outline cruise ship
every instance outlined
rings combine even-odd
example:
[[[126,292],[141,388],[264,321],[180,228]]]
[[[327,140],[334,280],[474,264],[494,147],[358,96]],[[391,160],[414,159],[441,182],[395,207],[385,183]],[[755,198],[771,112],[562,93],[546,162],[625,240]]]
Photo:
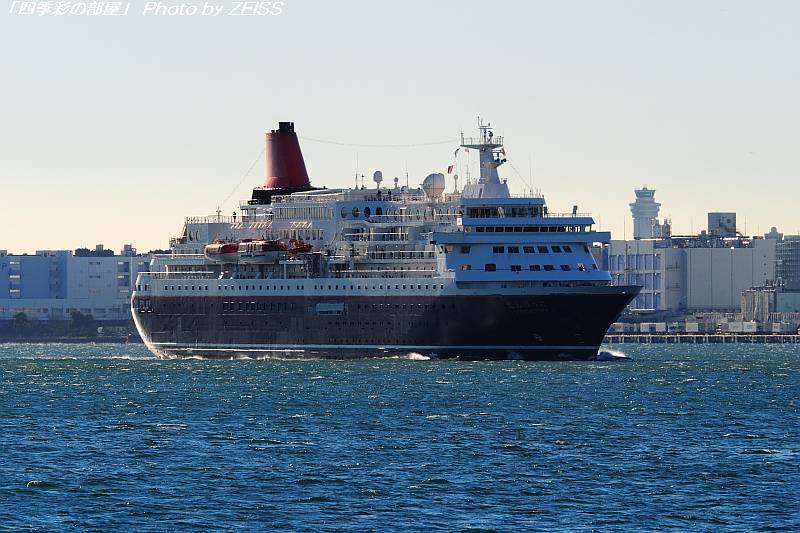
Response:
[[[159,357],[242,358],[352,358],[420,355],[435,358],[550,360],[587,360],[595,358],[607,330],[638,292],[638,286],[613,286],[608,272],[599,268],[591,249],[610,240],[610,233],[596,230],[593,218],[574,209],[566,213],[551,212],[540,195],[513,196],[497,169],[506,162],[502,136],[494,135],[491,125],[480,123],[478,137],[461,137],[460,149],[479,156],[480,175],[448,193],[444,173],[429,174],[418,188],[400,184],[397,177],[385,184],[381,171],[374,171],[371,184],[339,189],[314,187],[309,179],[293,122],[284,122],[266,135],[266,181],[230,216],[187,217],[180,234],[170,241],[171,253],[154,257],[148,272],[139,273],[132,299],[132,311],[138,331],[149,349]]]

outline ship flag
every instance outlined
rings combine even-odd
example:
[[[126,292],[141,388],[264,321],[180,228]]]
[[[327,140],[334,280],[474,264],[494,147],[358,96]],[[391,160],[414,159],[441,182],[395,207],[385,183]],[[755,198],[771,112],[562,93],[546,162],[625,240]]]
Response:
[[[457,148],[454,153],[454,160],[453,164],[449,165],[448,168],[447,172],[448,174],[452,174],[454,170],[455,165],[455,161],[457,158],[458,153],[460,149],[461,148]]]

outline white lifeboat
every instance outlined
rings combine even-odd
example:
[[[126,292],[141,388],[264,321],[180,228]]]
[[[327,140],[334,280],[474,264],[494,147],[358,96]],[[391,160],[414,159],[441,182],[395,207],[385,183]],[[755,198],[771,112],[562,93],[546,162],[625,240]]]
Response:
[[[204,247],[204,256],[209,260],[216,263],[237,263],[239,259],[239,244],[222,241],[217,241]]]
[[[239,260],[243,263],[253,264],[276,263],[287,251],[287,246],[283,243],[277,240],[259,240],[240,243],[238,250]]]

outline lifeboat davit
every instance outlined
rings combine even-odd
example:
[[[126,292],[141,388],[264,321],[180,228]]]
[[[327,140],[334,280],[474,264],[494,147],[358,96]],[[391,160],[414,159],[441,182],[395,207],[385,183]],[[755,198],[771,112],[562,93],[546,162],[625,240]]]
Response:
[[[237,263],[239,258],[239,244],[222,241],[217,241],[204,247],[204,256],[209,260],[218,263]]]
[[[287,251],[287,245],[277,240],[259,240],[240,243],[238,250],[239,260],[243,263],[260,264],[277,262]]]
[[[289,254],[299,254],[310,253],[312,250],[312,245],[305,243],[301,240],[295,239],[291,239],[288,246],[287,250]]]

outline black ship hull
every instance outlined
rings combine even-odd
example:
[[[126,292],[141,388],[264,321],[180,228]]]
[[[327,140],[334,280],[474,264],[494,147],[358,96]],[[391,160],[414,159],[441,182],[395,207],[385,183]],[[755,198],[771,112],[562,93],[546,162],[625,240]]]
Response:
[[[638,291],[638,287],[612,287],[608,286],[578,291],[528,295],[444,295],[427,297],[395,296],[330,296],[156,297],[140,298],[135,295],[132,304],[136,324],[147,346],[159,357],[242,358],[354,358],[403,356],[414,354],[435,358],[551,360],[589,360],[594,358],[607,331]]]

